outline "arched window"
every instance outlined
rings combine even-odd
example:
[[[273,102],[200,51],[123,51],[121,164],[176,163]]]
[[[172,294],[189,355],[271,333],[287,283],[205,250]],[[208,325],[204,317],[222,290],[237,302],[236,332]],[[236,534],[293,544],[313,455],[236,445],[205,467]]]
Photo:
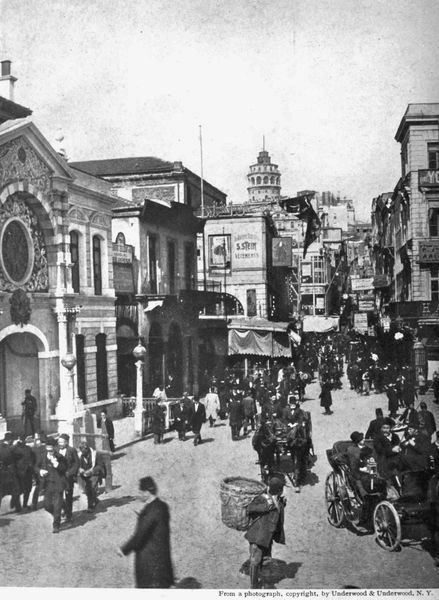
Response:
[[[273,186],[275,183],[275,177],[273,176],[272,177],[271,175],[270,182]]]
[[[259,176],[257,176],[256,180],[256,184],[259,185],[261,184],[261,177]]]
[[[125,245],[126,243],[125,239],[125,235],[121,232],[117,235],[116,239],[116,243],[120,245]]]
[[[263,182],[265,183],[263,184],[268,184],[269,182],[268,176],[264,176]]]
[[[252,185],[255,185],[255,178],[253,177],[252,176],[251,181]]]
[[[96,374],[97,396],[97,400],[103,400],[108,398],[108,389],[107,366],[106,336],[105,334],[104,334],[98,334],[96,337]]]
[[[276,179],[276,185],[280,185],[280,179],[278,176]]]
[[[80,273],[79,250],[79,234],[75,231],[70,231],[70,249],[72,268],[71,266],[72,280],[72,288],[75,293],[80,293]]]
[[[102,295],[102,276],[101,243],[101,239],[97,236],[93,236],[93,269],[94,291],[95,295]]]

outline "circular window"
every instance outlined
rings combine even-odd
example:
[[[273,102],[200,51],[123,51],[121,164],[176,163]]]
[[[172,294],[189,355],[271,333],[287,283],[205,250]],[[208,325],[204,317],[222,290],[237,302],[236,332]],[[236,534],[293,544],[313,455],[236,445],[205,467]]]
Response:
[[[12,282],[18,285],[23,284],[29,277],[32,271],[33,265],[33,247],[30,235],[24,224],[19,219],[11,219],[5,223],[1,233],[1,263],[6,276]]]

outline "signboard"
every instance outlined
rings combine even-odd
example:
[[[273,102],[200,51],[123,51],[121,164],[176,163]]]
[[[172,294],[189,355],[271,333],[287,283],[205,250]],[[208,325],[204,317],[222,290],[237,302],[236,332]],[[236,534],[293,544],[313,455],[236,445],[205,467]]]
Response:
[[[430,242],[421,242],[419,245],[419,261],[422,263],[439,263],[439,241],[432,241]]]
[[[315,308],[318,309],[324,309],[325,307],[325,297],[323,296],[316,296],[315,301]]]
[[[355,291],[370,290],[374,288],[373,282],[373,278],[371,276],[370,278],[352,279],[351,278],[351,283],[352,291]]]
[[[303,262],[302,264],[301,275],[301,279],[302,283],[312,283],[312,274],[311,263],[309,262]]]
[[[124,243],[116,242],[113,246],[113,262],[120,264],[132,264],[133,260],[134,251],[134,247]]]
[[[369,311],[373,311],[375,307],[375,305],[374,301],[368,300],[360,300],[358,306],[360,311],[369,312]]]
[[[305,294],[316,294],[325,295],[325,287],[323,286],[308,286],[302,285],[301,288],[301,292]]]
[[[255,233],[248,232],[246,233],[240,233],[233,236],[233,250],[232,255],[233,265],[233,269],[248,269],[261,268],[262,263],[261,240],[261,236]],[[290,251],[290,266],[291,264],[291,249]]]
[[[419,187],[428,188],[434,188],[439,187],[439,170],[419,170]]]
[[[380,288],[389,286],[390,284],[389,276],[388,275],[380,274],[376,274],[373,280],[373,283],[375,288]]]
[[[231,265],[231,236],[227,234],[228,235],[210,235],[208,239],[208,264],[210,272],[221,272],[230,271]]]
[[[115,262],[113,265],[113,275],[114,287],[116,292],[125,293],[135,293],[134,285],[133,266],[132,264],[123,264]]]
[[[273,267],[292,267],[292,237],[280,237],[278,238],[273,238],[272,243],[272,261]]]
[[[354,316],[354,329],[360,332],[364,333],[368,332],[368,322],[367,313],[363,312],[359,312],[361,313],[355,313]]]

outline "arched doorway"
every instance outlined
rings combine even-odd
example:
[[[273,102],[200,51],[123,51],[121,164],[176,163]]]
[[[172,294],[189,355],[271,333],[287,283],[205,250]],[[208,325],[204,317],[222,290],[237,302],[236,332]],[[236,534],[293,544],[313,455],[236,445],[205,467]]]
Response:
[[[164,347],[161,326],[155,321],[151,326],[148,341],[149,366],[150,370],[149,375],[149,379],[152,390],[159,385],[164,384]]]
[[[213,341],[206,333],[199,340],[199,358],[198,379],[201,393],[204,393],[208,391],[208,387],[212,379],[213,375],[217,375],[216,368],[218,367],[217,362],[217,358]]]
[[[14,333],[4,338],[0,343],[0,371],[1,375],[0,388],[0,412],[6,418],[8,429],[16,433],[22,433],[22,404],[25,389],[31,389],[31,393],[37,400],[37,412],[36,425],[38,430],[41,407],[39,370],[38,353],[42,345],[40,340],[34,335],[30,333]]]
[[[166,385],[168,389],[166,391],[168,397],[176,397],[182,395],[183,373],[183,358],[182,337],[181,330],[178,324],[172,323],[169,329],[166,358]]]

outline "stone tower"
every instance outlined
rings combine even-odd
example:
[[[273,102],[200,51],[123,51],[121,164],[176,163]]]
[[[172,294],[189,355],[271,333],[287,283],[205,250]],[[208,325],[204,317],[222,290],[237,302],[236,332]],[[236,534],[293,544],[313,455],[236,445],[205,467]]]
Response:
[[[259,152],[256,164],[251,165],[247,176],[248,180],[248,186],[249,202],[256,203],[270,202],[279,200],[281,187],[280,180],[281,175],[278,169],[278,165],[272,163],[269,153],[265,149],[265,141],[264,139],[263,150]]]

